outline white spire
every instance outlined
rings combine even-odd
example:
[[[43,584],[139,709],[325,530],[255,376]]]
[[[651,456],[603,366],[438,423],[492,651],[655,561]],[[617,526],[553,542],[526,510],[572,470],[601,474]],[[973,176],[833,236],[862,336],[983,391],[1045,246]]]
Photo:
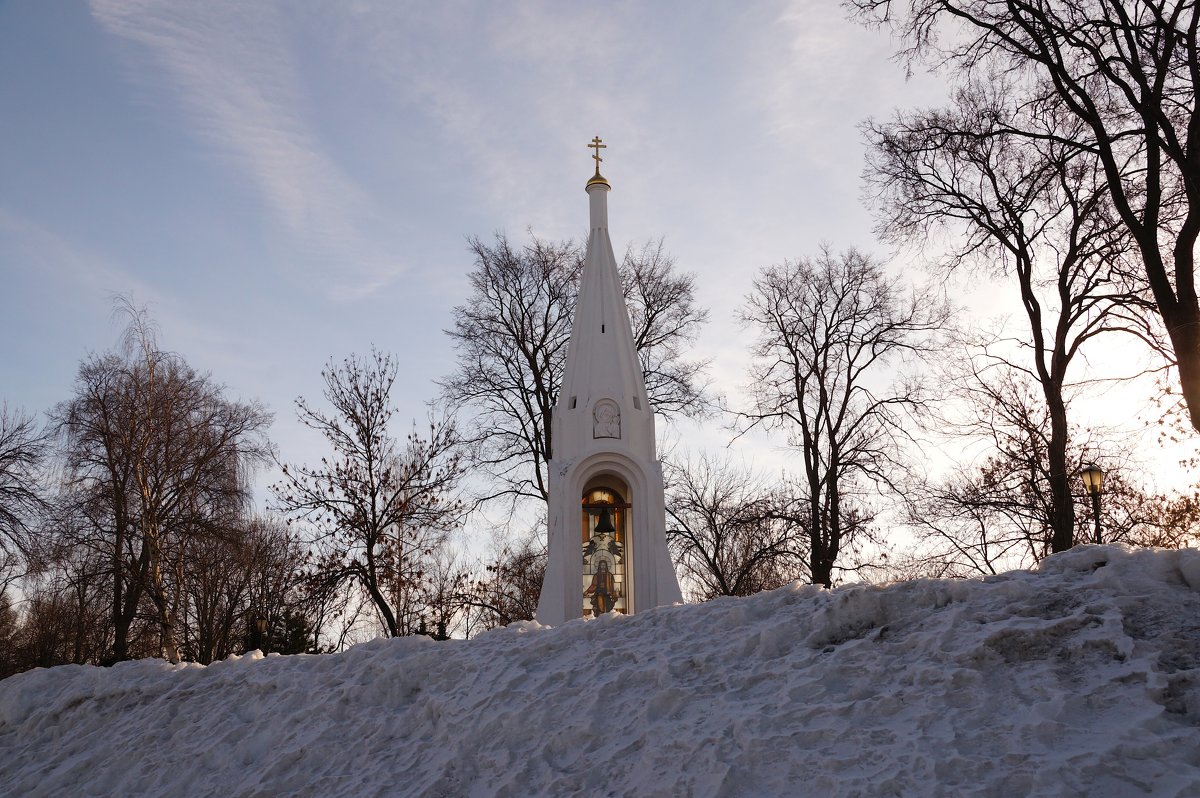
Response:
[[[551,422],[552,455],[549,464],[549,557],[537,614],[538,621],[552,625],[615,608],[622,612],[637,612],[682,600],[666,544],[662,468],[656,457],[654,416],[648,400],[608,229],[607,198],[611,186],[599,172],[601,141],[597,136],[589,146],[595,149],[596,171],[588,183],[590,231],[562,384]],[[602,530],[601,517],[618,526]]]
[[[620,444],[652,459],[656,457],[653,415],[648,404],[645,386],[622,289],[620,275],[608,231],[607,197],[611,187],[598,171],[585,187],[589,197],[590,232],[573,324],[564,376],[554,420],[560,429],[553,430],[555,457],[561,446],[576,451],[591,442],[594,431],[586,424],[562,424],[568,416],[585,414],[590,418],[596,401],[607,398],[617,402],[623,427]]]

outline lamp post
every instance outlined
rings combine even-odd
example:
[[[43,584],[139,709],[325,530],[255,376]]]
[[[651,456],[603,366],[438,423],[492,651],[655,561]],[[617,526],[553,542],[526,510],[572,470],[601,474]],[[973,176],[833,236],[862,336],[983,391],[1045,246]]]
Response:
[[[259,649],[266,653],[266,649],[269,648],[268,638],[269,624],[268,619],[260,614],[255,620],[256,630],[258,634],[259,642]]]
[[[263,641],[268,628],[268,619],[259,613],[255,613],[250,619],[249,624],[250,639],[249,650],[263,650],[264,646]]]
[[[1095,544],[1102,544],[1100,512],[1100,498],[1105,474],[1101,468],[1094,464],[1088,464],[1081,471],[1081,477],[1086,490],[1091,496],[1095,528]]]

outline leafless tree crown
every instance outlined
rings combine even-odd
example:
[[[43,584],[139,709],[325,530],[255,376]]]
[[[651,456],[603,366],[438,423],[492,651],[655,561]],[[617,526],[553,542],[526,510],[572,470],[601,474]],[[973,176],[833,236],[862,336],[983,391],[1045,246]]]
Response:
[[[844,542],[863,530],[864,507],[855,505],[855,493],[873,485],[890,485],[897,470],[902,470],[901,444],[910,439],[905,422],[926,400],[921,382],[915,378],[891,380],[890,369],[904,357],[924,357],[934,348],[934,336],[945,326],[949,313],[946,304],[931,292],[905,289],[899,281],[888,277],[879,263],[854,249],[837,255],[826,247],[815,257],[761,268],[741,313],[742,322],[757,334],[750,371],[751,406],[743,414],[746,428],[762,427],[783,432],[802,459],[804,486],[807,492],[810,571],[814,582],[831,585],[834,567]]]
[[[475,417],[466,436],[473,444],[471,459],[495,480],[496,496],[546,501],[548,494],[546,466],[554,451],[550,420],[562,380],[583,261],[583,250],[574,242],[548,242],[537,238],[520,248],[500,234],[492,245],[475,238],[469,242],[475,258],[470,301],[454,309],[454,326],[447,331],[458,351],[457,369],[441,383],[447,402],[472,408]],[[674,262],[659,242],[627,251],[621,269],[622,283],[650,402],[659,413],[695,415],[706,411],[706,359],[688,359],[685,353],[708,314],[695,303],[694,276],[676,272]]]

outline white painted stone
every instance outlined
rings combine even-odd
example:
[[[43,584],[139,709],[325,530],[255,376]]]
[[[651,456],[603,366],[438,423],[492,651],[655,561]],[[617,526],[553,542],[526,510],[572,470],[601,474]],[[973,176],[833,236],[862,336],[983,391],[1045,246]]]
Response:
[[[594,180],[587,185],[590,208],[590,235],[562,386],[551,420],[552,456],[549,465],[549,559],[537,612],[537,621],[554,626],[584,615],[581,499],[585,488],[598,477],[628,491],[628,544],[626,554],[625,612],[633,613],[683,600],[666,545],[663,473],[656,455],[655,422],[646,393],[608,230],[607,183]]]

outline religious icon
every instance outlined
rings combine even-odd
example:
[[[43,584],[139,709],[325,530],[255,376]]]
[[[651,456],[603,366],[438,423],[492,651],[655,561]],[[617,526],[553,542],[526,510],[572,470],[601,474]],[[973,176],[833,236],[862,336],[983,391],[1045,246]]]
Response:
[[[621,423],[619,406],[611,400],[606,399],[597,403],[594,409],[594,438],[621,438],[620,424]]]
[[[598,570],[593,576],[591,584],[585,592],[584,596],[590,596],[593,612],[596,616],[606,613],[612,609],[618,597],[615,578],[609,568],[606,560],[601,560],[598,565]]]
[[[626,608],[625,595],[625,514],[628,507],[613,490],[605,488],[595,488],[585,493],[583,506],[582,585],[583,613],[584,617],[595,617],[610,611],[624,612]]]

